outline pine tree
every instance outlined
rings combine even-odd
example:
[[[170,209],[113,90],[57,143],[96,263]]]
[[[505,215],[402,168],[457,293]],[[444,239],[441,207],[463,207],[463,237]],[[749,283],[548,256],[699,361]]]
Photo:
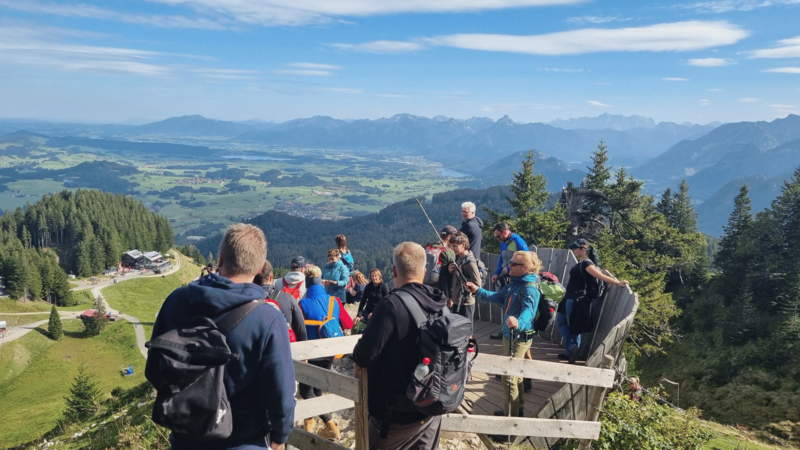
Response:
[[[64,417],[66,421],[73,422],[81,421],[93,416],[99,410],[101,398],[101,391],[99,387],[99,382],[93,375],[89,373],[86,366],[83,362],[78,369],[78,376],[75,378],[68,397],[65,397],[66,403],[66,408],[64,412]]]
[[[685,179],[681,183],[678,191],[674,196],[672,204],[672,208],[674,216],[671,222],[681,233],[692,233],[697,232],[697,215],[694,210],[689,193],[689,186]]]
[[[674,206],[673,202],[674,202],[673,196],[671,188],[667,187],[663,194],[660,201],[656,206],[656,210],[663,215],[670,223],[674,223],[674,214],[675,216]]]
[[[55,305],[53,305],[51,309],[50,317],[49,318],[48,331],[52,339],[58,341],[63,337],[63,330],[61,320]]]
[[[586,177],[586,188],[598,190],[605,193],[608,182],[611,178],[611,174],[612,166],[606,166],[609,159],[607,152],[607,147],[602,139],[592,156],[592,166],[587,166],[588,171]],[[586,199],[585,208],[586,212],[585,219],[587,221],[603,222],[607,213],[607,201],[599,197],[591,196]]]
[[[95,314],[85,322],[85,331],[89,336],[99,335],[108,324],[109,320],[107,316],[107,311],[101,296],[98,296],[95,300],[93,308]]]
[[[753,217],[751,211],[751,202],[748,195],[749,191],[747,185],[743,184],[738,195],[734,199],[734,208],[729,217],[727,224],[723,228],[725,234],[719,242],[719,250],[715,257],[714,264],[725,273],[735,273],[740,266],[737,260],[736,254],[741,236],[750,228],[753,222]]]

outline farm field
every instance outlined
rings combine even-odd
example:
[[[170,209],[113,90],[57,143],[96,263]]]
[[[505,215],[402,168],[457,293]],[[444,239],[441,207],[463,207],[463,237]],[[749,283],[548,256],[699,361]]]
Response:
[[[0,209],[11,210],[36,201],[45,194],[82,186],[102,189],[118,193],[128,193],[169,218],[181,244],[190,243],[230,224],[273,209],[312,219],[337,219],[377,212],[385,206],[415,196],[426,196],[455,189],[465,178],[439,164],[418,156],[408,156],[391,152],[243,146],[212,148],[210,153],[195,157],[131,151],[113,151],[79,146],[49,147],[48,139],[33,137],[27,153],[2,152],[12,144],[0,142],[0,170],[12,168],[5,179],[0,179],[6,189],[0,193]],[[83,163],[100,164],[102,162],[116,163],[131,169],[130,173],[112,175],[106,170],[91,170],[87,173],[73,174],[67,170]]]

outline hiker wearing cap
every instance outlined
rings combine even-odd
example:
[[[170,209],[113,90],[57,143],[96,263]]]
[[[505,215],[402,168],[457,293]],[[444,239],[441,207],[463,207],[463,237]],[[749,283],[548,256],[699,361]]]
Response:
[[[570,278],[566,287],[565,300],[560,303],[556,319],[557,325],[564,340],[565,352],[558,355],[560,359],[567,360],[573,365],[577,360],[581,341],[580,334],[593,331],[592,312],[592,303],[601,295],[601,281],[610,285],[625,286],[629,284],[625,279],[621,281],[614,277],[603,274],[599,267],[599,256],[595,248],[585,239],[578,239],[568,246],[579,262],[570,269]]]
[[[447,225],[441,229],[439,235],[444,244],[438,241],[433,243],[429,243],[425,246],[426,256],[426,273],[424,279],[424,283],[437,288],[443,292],[445,296],[450,296],[452,276],[448,269],[449,265],[455,262],[456,258],[454,253],[449,247],[450,239],[458,232],[454,226]]]
[[[290,263],[290,271],[283,277],[273,282],[276,289],[289,293],[296,300],[304,298],[306,293],[307,287],[305,283],[305,272],[306,262],[303,256],[296,256]]]
[[[516,251],[508,262],[510,281],[497,292],[488,291],[471,282],[465,284],[466,289],[475,294],[477,298],[502,305],[504,319],[501,332],[503,337],[503,355],[522,359],[530,347],[533,336],[533,323],[536,315],[540,294],[536,284],[538,280],[537,275],[541,268],[541,262],[535,254],[527,251]],[[523,378],[502,376],[502,383],[505,395],[504,410],[495,411],[496,416],[524,416],[524,391]]]
[[[476,205],[472,202],[464,202],[461,206],[461,213],[463,221],[460,231],[466,235],[469,241],[469,248],[476,260],[480,260],[481,247],[482,243],[482,234],[483,220],[476,216]]]

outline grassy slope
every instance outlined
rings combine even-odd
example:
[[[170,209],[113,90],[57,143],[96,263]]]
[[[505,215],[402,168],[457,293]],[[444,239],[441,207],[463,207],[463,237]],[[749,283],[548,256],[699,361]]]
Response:
[[[9,328],[13,326],[17,326],[35,322],[49,319],[49,313],[26,315],[5,315],[0,312],[0,321],[6,321]]]
[[[179,271],[164,278],[157,276],[122,282],[102,289],[102,293],[112,308],[142,320],[146,338],[150,338],[155,317],[166,297],[175,289],[199,276],[201,268],[185,257],[181,256],[181,267]]]
[[[41,301],[17,301],[10,298],[0,298],[0,314],[5,313],[50,312],[52,305],[49,303]],[[81,311],[91,307],[91,303],[84,293],[73,293],[80,299],[82,303],[76,306],[64,307],[56,307],[60,311]]]
[[[31,332],[18,339],[0,346],[0,388],[7,381],[23,372],[33,359],[54,344],[56,343],[43,334],[38,332]]]
[[[0,384],[0,396],[3,400],[3,417],[0,421],[0,447],[9,447],[37,438],[53,428],[60,417],[64,407],[64,398],[68,393],[80,363],[85,363],[100,382],[101,389],[107,395],[115,387],[130,388],[144,381],[143,371],[144,359],[137,349],[133,328],[123,322],[112,324],[98,337],[82,337],[83,325],[78,321],[64,321],[65,335],[62,341],[51,344],[34,357],[21,373]],[[44,345],[40,340],[44,331],[42,327],[18,340],[23,345],[41,349]],[[132,363],[138,374],[131,377],[121,377],[120,370]]]

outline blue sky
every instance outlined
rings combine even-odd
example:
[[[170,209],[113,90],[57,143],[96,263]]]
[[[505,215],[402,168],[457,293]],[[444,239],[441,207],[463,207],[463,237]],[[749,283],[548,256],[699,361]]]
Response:
[[[692,122],[768,120],[800,112],[800,0],[721,0],[676,2],[539,0],[115,0],[77,3],[49,0],[0,0],[0,117],[95,122],[150,121],[188,113],[226,120],[259,119],[281,121],[320,114],[340,118],[380,118],[398,113],[463,118],[486,116],[496,119],[506,114],[518,122],[534,122],[607,113],[650,116],[659,121]]]

